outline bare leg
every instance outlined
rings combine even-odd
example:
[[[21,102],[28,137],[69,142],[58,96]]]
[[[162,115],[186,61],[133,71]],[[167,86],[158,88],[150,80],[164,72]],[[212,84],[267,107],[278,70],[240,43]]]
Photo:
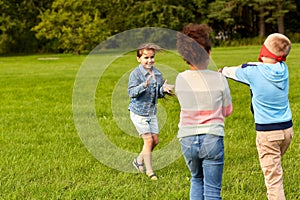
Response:
[[[152,164],[152,157],[153,141],[152,134],[150,133],[145,133],[147,134],[143,134],[142,137],[144,141],[144,143],[143,148],[141,153],[147,170],[146,173],[148,174],[153,173]]]
[[[158,134],[152,134],[153,143],[152,144],[152,151],[153,151],[155,147],[156,147],[159,142]]]
[[[144,141],[144,143],[143,148],[141,152],[137,158],[138,165],[139,164],[145,163],[147,170],[147,174],[153,173],[152,164],[152,157],[151,155],[153,150],[157,145],[159,140],[157,134],[145,133],[147,134],[143,134],[142,137]],[[144,160],[146,157],[146,163]],[[152,136],[152,140],[151,138]],[[152,150],[149,150],[150,149]]]

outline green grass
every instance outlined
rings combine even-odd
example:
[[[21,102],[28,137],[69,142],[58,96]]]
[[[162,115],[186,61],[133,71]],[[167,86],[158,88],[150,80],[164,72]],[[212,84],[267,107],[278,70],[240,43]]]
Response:
[[[100,152],[92,146],[86,147],[82,141],[83,135],[78,134],[74,120],[72,101],[76,76],[86,56],[64,55],[31,55],[23,56],[0,57],[0,157],[0,199],[160,199],[188,199],[189,193],[189,172],[181,156],[163,167],[158,166],[157,174],[159,178],[158,182],[149,181],[146,175],[126,172],[103,164],[101,159],[112,160],[117,166],[120,161],[118,154],[108,155],[107,159],[95,154]],[[225,153],[226,151],[222,193],[223,199],[260,200],[266,199],[262,173],[259,166],[255,144],[255,132],[252,116],[249,110],[249,89],[245,86],[229,80],[234,107],[234,112],[226,121]],[[136,137],[127,112],[128,99],[126,87],[128,74],[137,64],[133,54],[129,53],[116,59],[104,72],[99,81],[95,95],[95,113],[97,121],[110,142],[129,155],[137,153],[141,149],[142,141]],[[290,100],[293,116],[295,136],[291,145],[283,159],[285,192],[288,200],[300,199],[300,184],[299,121],[300,114],[299,91],[300,70],[299,66],[300,44],[295,44],[287,61],[290,72]],[[163,124],[160,134],[160,142],[155,152],[167,153],[168,145],[176,138],[179,108],[176,99],[171,98],[160,100],[159,107],[160,124]],[[257,60],[259,46],[250,46],[246,47],[216,48],[212,50],[212,58],[217,67],[228,65],[237,65],[244,62]],[[186,66],[177,56],[169,52],[157,53],[156,62],[170,83],[173,83],[177,72],[185,70]],[[96,135],[95,146],[104,141]],[[130,167],[132,158],[128,157],[128,163]],[[57,58],[48,60],[42,59],[46,57]],[[164,154],[157,153],[164,158]],[[128,166],[124,163],[124,170]]]

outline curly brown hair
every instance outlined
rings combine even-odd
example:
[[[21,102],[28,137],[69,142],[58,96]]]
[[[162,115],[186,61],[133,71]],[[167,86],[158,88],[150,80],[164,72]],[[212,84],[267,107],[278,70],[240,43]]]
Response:
[[[211,50],[212,46],[212,43],[209,37],[209,34],[212,30],[208,25],[204,24],[194,24],[190,23],[184,27],[182,33],[178,33],[177,36],[177,47],[178,51],[186,62],[198,68],[206,68],[208,64],[209,60],[209,54]]]

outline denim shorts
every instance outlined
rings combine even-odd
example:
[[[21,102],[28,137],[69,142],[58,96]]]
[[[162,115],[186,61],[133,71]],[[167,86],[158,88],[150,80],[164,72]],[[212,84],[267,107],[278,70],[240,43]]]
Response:
[[[140,135],[147,133],[158,134],[159,131],[158,124],[157,116],[155,115],[145,116],[141,116],[136,114],[131,111],[130,112],[130,117],[135,127],[139,134]]]

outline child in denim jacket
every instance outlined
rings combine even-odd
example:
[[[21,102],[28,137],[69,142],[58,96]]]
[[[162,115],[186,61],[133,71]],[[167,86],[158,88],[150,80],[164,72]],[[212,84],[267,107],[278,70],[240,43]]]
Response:
[[[156,114],[156,107],[158,98],[163,98],[166,93],[171,93],[173,86],[166,83],[163,79],[161,72],[153,66],[154,62],[155,52],[161,49],[157,44],[147,43],[138,47],[137,52],[137,60],[140,64],[130,74],[128,86],[128,92],[130,99],[129,110],[131,119],[139,134],[142,138],[144,143],[142,150],[138,157],[134,159],[133,164],[136,169],[141,172],[145,172],[151,180],[157,180],[157,177],[152,168],[152,152],[158,143],[158,132],[159,134],[158,122]]]

